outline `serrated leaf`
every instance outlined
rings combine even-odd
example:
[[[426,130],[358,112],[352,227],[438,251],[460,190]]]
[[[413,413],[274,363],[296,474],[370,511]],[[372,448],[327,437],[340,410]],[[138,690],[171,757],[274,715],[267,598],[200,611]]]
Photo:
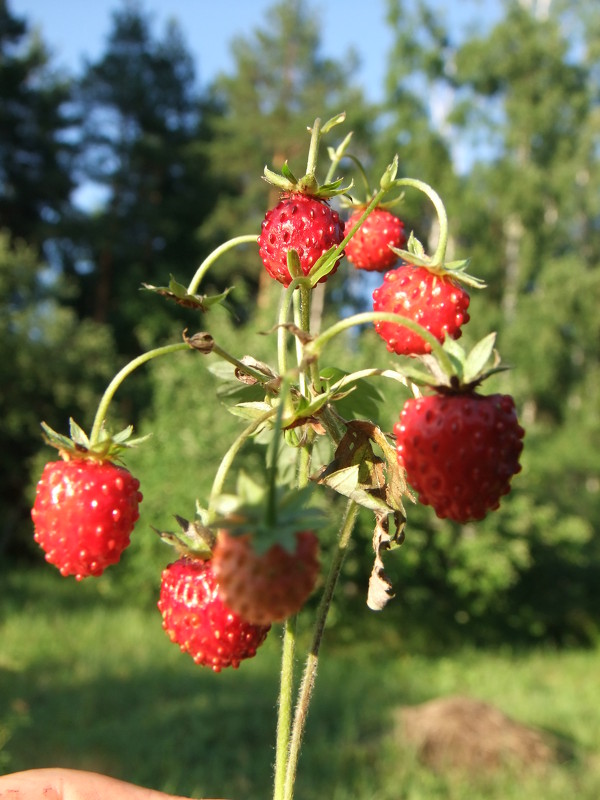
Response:
[[[377,417],[382,402],[384,402],[384,398],[380,391],[370,382],[365,380],[359,380],[352,384],[352,391],[339,396],[334,396],[333,401],[339,414],[346,419],[358,417],[364,417],[368,419]],[[320,371],[321,378],[331,384],[337,383],[349,373],[334,367],[327,367]]]
[[[187,289],[184,285],[180,283],[171,275],[168,287],[155,286],[145,283],[141,284],[143,288],[175,301],[177,304],[187,308],[194,308],[203,311],[207,311],[215,305],[222,305],[233,287],[227,288],[224,292],[213,296],[194,294],[188,293]]]
[[[248,402],[244,403],[239,403],[228,407],[228,409],[233,415],[247,419],[254,420],[258,419],[270,411],[272,411],[272,406],[264,402]]]

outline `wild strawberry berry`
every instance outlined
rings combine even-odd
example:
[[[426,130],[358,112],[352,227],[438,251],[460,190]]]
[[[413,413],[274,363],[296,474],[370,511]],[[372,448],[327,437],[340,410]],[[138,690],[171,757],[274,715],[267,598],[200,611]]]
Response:
[[[384,209],[376,208],[369,215],[345,247],[345,254],[349,261],[354,264],[356,268],[371,271],[382,271],[388,269],[396,263],[398,256],[390,249],[389,245],[398,248],[404,247],[406,240],[403,222],[396,216]],[[355,226],[364,212],[364,208],[354,212],[345,223],[345,236]]]
[[[221,529],[218,535],[213,555],[213,568],[219,582],[220,593],[225,603],[245,619],[256,624],[267,624],[284,619],[300,610],[315,587],[319,571],[319,548],[317,536],[311,531],[296,532],[296,550],[290,553],[277,543],[262,554],[255,553],[249,534],[234,536]]]
[[[107,566],[118,562],[123,551],[130,543],[130,535],[139,516],[138,506],[142,499],[138,480],[127,470],[112,463],[74,458],[73,460],[48,462],[37,485],[35,501],[31,513],[35,530],[34,539],[46,553],[45,559],[57,567],[63,576],[74,575],[78,580],[90,576],[99,576]]]
[[[451,519],[461,523],[482,519],[488,511],[498,509],[501,497],[509,493],[511,477],[520,471],[519,457],[522,452],[524,431],[518,422],[513,398],[509,395],[496,394],[484,396],[469,392],[460,394],[439,394],[407,400],[394,428],[399,464],[405,468],[408,482],[419,493],[419,502],[433,507],[438,517]]]
[[[469,321],[468,308],[470,300],[468,293],[450,277],[438,274],[426,268],[407,264],[385,273],[383,284],[373,292],[373,307],[375,311],[396,313],[416,322],[427,330],[441,342],[448,336],[454,340],[461,336],[461,326]],[[389,322],[375,322],[375,330],[386,342],[389,351],[402,355],[417,355],[429,353],[432,347],[422,337],[403,326]]]
[[[287,252],[293,248],[298,254],[301,268],[304,275],[308,274],[320,256],[332,247],[338,245],[344,237],[344,226],[338,214],[325,201],[298,192],[285,195],[277,205],[266,213],[258,240],[260,256],[268,273],[283,285],[288,286],[292,279],[287,266]],[[334,273],[341,259],[339,258],[330,274]]]
[[[269,625],[257,626],[243,620],[226,605],[220,597],[218,583],[213,571],[212,560],[202,560],[184,556],[163,569],[158,607],[163,618],[163,627],[172,641],[177,644],[183,652],[187,652],[197,664],[207,666],[216,672],[228,666],[237,668],[242,660],[253,657],[269,632]]]

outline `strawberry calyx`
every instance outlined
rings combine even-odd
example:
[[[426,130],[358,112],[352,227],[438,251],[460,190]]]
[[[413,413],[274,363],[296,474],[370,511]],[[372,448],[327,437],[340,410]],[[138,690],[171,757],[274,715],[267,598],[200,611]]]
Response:
[[[447,338],[442,347],[447,358],[443,361],[433,353],[418,356],[419,366],[415,365],[413,359],[402,367],[402,374],[417,385],[429,387],[442,394],[470,393],[485,380],[494,374],[509,368],[500,364],[500,357],[495,347],[496,333],[492,332],[475,344],[468,352],[453,339]]]
[[[124,450],[134,447],[149,438],[149,436],[139,437],[132,440],[133,429],[131,425],[119,432],[111,434],[102,423],[97,439],[93,441],[71,417],[69,421],[70,431],[70,438],[55,431],[44,422],[40,423],[43,430],[43,437],[47,444],[57,449],[64,460],[80,459],[94,461],[100,463],[113,463],[122,461],[121,454]]]
[[[281,169],[281,173],[277,173],[265,166],[263,175],[263,179],[280,190],[285,195],[298,193],[322,200],[327,200],[335,196],[346,194],[352,186],[352,182],[344,187],[343,177],[320,185],[316,177],[317,156],[321,136],[327,133],[334,127],[345,120],[345,113],[341,113],[321,125],[321,120],[317,118],[309,130],[311,134],[311,138],[307,162],[306,172],[302,177],[298,178],[294,175],[286,160]]]
[[[178,532],[163,531],[153,528],[162,541],[171,546],[176,550],[178,557],[188,557],[203,560],[211,558],[216,541],[216,535],[204,522],[204,514],[199,509],[199,518],[192,522],[178,515],[174,516],[180,528]]]
[[[407,249],[402,249],[389,245],[390,249],[408,266],[424,267],[437,276],[448,278],[458,283],[477,289],[485,288],[484,281],[468,273],[469,259],[446,262],[427,255],[421,242],[411,232],[407,244]]]
[[[265,485],[259,485],[243,472],[238,477],[235,495],[223,494],[214,499],[211,529],[223,529],[233,536],[251,535],[253,548],[258,555],[262,554],[278,543],[287,553],[295,553],[297,545],[296,533],[301,530],[312,530],[322,526],[324,515],[322,511],[309,505],[314,487],[311,485],[292,492],[278,486],[272,494]]]

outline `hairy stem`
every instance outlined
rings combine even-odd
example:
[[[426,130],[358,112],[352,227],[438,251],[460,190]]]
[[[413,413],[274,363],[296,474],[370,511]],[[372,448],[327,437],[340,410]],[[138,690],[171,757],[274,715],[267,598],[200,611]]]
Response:
[[[389,312],[374,312],[361,313],[342,319],[323,332],[305,347],[305,356],[311,358],[319,355],[325,344],[337,335],[352,327],[371,322],[390,322],[407,328],[422,337],[431,347],[433,353],[446,373],[450,376],[453,371],[452,362],[440,343],[430,332],[414,321],[401,315]]]
[[[222,244],[210,253],[197,269],[187,289],[188,294],[194,294],[197,290],[204,276],[208,270],[220,256],[237,246],[242,244],[257,243],[258,236],[255,234],[242,235],[234,238]]]
[[[97,443],[102,427],[103,422],[106,418],[109,406],[118,388],[131,373],[140,366],[157,357],[175,352],[191,349],[189,345],[185,343],[176,343],[151,350],[135,358],[121,369],[114,377],[107,387],[99,403],[93,424],[90,436],[90,444],[93,445]]]
[[[402,186],[407,186],[418,189],[428,197],[434,206],[437,214],[440,228],[438,244],[435,252],[431,258],[432,263],[436,265],[443,263],[447,246],[448,238],[448,222],[447,213],[443,203],[438,193],[430,186],[426,183],[417,179],[407,178],[395,179],[393,185],[397,187]]]
[[[215,506],[217,497],[222,493],[224,484],[228,473],[237,455],[246,441],[269,419],[276,414],[276,409],[273,408],[247,426],[234,441],[225,454],[214,477],[209,498],[208,517],[211,522],[215,515]]]
[[[332,561],[317,613],[311,646],[307,658],[298,697],[291,734],[283,800],[292,800],[301,744],[317,672],[319,652],[327,617],[337,582],[349,544],[359,507],[354,501],[350,500],[347,505],[345,515],[338,536],[338,543]]]
[[[280,688],[278,702],[277,731],[276,736],[276,753],[274,787],[274,800],[283,800],[285,787],[285,777],[287,769],[289,740],[292,720],[294,664],[296,626],[297,617],[293,616],[284,623],[280,680]]]

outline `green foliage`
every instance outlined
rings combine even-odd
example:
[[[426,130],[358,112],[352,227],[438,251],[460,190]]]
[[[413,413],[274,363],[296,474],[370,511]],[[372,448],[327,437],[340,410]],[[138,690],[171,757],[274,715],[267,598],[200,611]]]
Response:
[[[2,475],[0,502],[0,551],[8,547],[21,547],[32,538],[28,504],[31,497],[30,459],[43,448],[46,458],[56,457],[43,443],[40,422],[44,421],[56,429],[67,430],[69,416],[90,420],[100,387],[109,380],[115,365],[113,344],[109,330],[90,321],[80,323],[72,311],[58,303],[54,297],[60,290],[47,268],[39,262],[35,252],[21,243],[10,247],[8,233],[0,234],[0,338],[3,354],[0,364],[0,415],[3,421],[0,431],[0,471]]]
[[[11,14],[7,2],[0,3],[0,90],[2,97],[0,108],[0,229],[7,229],[13,237],[20,237],[39,248],[44,240],[54,233],[59,222],[63,221],[69,206],[69,196],[74,186],[72,167],[72,148],[65,135],[72,122],[65,109],[70,97],[70,83],[51,69],[49,54],[39,37],[32,33],[26,21]]]
[[[256,657],[244,663],[239,670],[216,675],[197,666],[169,642],[161,628],[159,611],[113,601],[103,580],[74,584],[46,569],[0,575],[0,676],[0,763],[4,772],[53,765],[101,771],[141,785],[188,796],[264,798],[271,773],[273,727],[271,711],[276,702],[278,631],[274,629]],[[309,798],[329,794],[350,800],[397,800],[400,790],[409,800],[472,796],[516,800],[525,796],[556,800],[575,795],[582,800],[596,800],[600,779],[596,756],[600,732],[600,701],[597,676],[600,655],[597,650],[555,651],[541,648],[528,651],[461,649],[441,655],[418,651],[401,626],[392,632],[371,616],[372,623],[345,645],[328,631],[328,655],[321,667],[305,745],[297,792]],[[399,708],[447,695],[467,696],[490,702],[518,721],[555,733],[565,744],[566,758],[539,775],[529,768],[522,774],[503,767],[492,776],[435,773],[423,766],[396,727]]]
[[[453,635],[551,637],[557,641],[594,640],[599,628],[594,588],[600,559],[595,531],[600,523],[600,464],[598,320],[600,258],[597,129],[598,101],[598,20],[586,3],[552,3],[545,18],[533,6],[509,0],[498,23],[450,34],[449,20],[433,1],[387,3],[394,43],[388,59],[387,97],[382,109],[372,109],[356,87],[353,57],[323,54],[316,10],[300,0],[275,4],[264,24],[234,44],[235,69],[219,78],[206,98],[194,89],[194,65],[176,25],[156,38],[146,15],[130,5],[116,13],[106,50],[73,86],[52,76],[43,46],[27,36],[27,24],[1,10],[2,80],[11,99],[2,113],[16,110],[31,123],[24,138],[9,116],[0,136],[3,169],[17,170],[1,183],[15,187],[12,201],[0,197],[1,222],[13,219],[0,255],[2,395],[3,544],[29,541],[30,461],[41,451],[40,420],[64,432],[71,415],[86,424],[116,362],[198,325],[239,357],[239,338],[254,356],[272,362],[272,337],[253,334],[270,328],[278,291],[264,285],[254,246],[238,248],[211,270],[200,290],[212,295],[232,285],[233,326],[220,307],[203,317],[139,290],[142,283],[183,287],[213,243],[257,229],[272,196],[261,176],[265,165],[304,173],[307,121],[346,109],[356,133],[349,150],[364,159],[370,175],[378,175],[398,151],[401,174],[430,181],[446,202],[450,223],[449,258],[470,257],[470,270],[488,284],[484,291],[473,291],[465,344],[472,344],[493,329],[509,373],[494,377],[485,390],[513,393],[526,431],[524,469],[498,512],[478,525],[461,528],[435,519],[428,509],[409,506],[405,545],[386,557],[399,597],[386,613],[392,621],[403,605],[424,610],[417,622]],[[190,353],[151,366],[119,392],[117,415],[154,439],[127,459],[143,483],[142,517],[122,566],[129,586],[155,586],[157,565],[171,557],[150,529],[172,527],[172,513],[192,516],[196,498],[205,497],[222,454],[245,423],[214,402],[214,391],[224,387],[209,368],[217,357]],[[105,189],[107,202],[95,211],[74,212],[64,204],[75,175],[57,138],[65,123],[62,104],[74,87],[77,107],[86,120],[74,120],[80,143],[79,173]],[[362,392],[339,402],[339,413],[373,418],[389,433],[408,392],[377,377]],[[340,337],[326,351],[322,367],[352,372],[359,365],[389,367],[395,364],[372,331]],[[327,296],[340,312],[367,304],[379,278],[343,266],[327,283]],[[361,604],[372,559],[372,518],[365,513],[347,570],[340,608],[357,587]],[[398,212],[431,254],[437,242],[432,207],[409,188]],[[258,474],[264,473],[263,452],[252,441],[244,448],[243,463]],[[44,239],[51,267],[12,240],[19,231],[34,245]],[[343,160],[338,173],[353,176],[353,162]],[[332,455],[326,448],[314,458],[321,468]],[[39,174],[17,169],[19,164],[41,164]]]

